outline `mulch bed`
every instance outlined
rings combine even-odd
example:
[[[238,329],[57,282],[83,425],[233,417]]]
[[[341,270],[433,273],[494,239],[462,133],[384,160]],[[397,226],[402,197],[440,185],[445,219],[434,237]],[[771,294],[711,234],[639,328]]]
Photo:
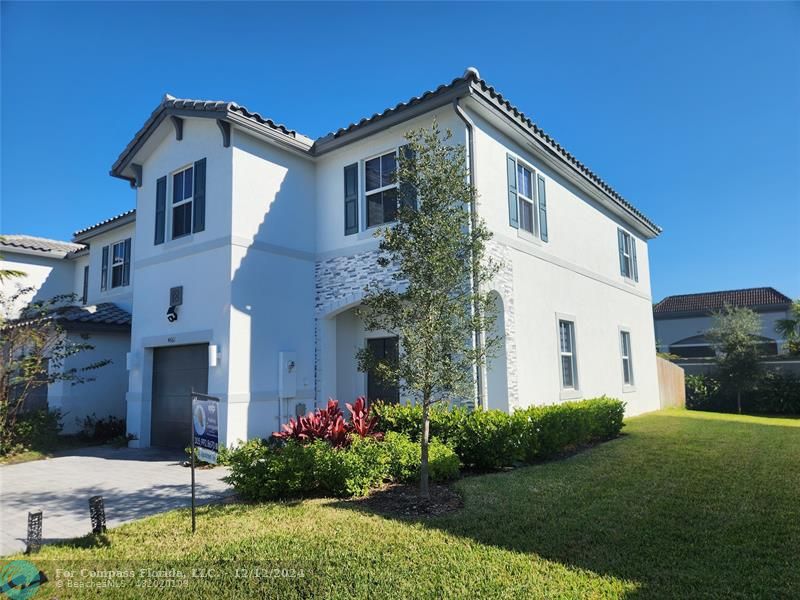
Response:
[[[360,510],[391,517],[404,517],[408,518],[438,516],[460,510],[463,506],[463,499],[450,486],[431,484],[430,489],[430,497],[424,500],[420,497],[417,485],[388,484],[384,487],[375,491],[366,497],[347,500],[347,503]]]

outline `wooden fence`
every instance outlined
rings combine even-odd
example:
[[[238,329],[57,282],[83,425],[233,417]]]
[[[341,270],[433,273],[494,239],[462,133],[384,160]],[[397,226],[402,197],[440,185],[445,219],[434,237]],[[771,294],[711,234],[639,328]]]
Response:
[[[684,369],[677,365],[667,360],[657,357],[657,366],[660,401],[660,408],[680,407],[681,408],[685,407],[685,378]]]

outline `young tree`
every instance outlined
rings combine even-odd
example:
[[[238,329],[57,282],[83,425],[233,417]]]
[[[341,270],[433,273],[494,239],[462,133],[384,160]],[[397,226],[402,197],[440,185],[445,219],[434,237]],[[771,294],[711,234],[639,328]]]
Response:
[[[60,312],[67,309],[69,304],[75,300],[75,295],[62,295],[49,300],[29,304],[16,319],[5,321],[20,299],[32,293],[33,289],[24,287],[9,295],[0,293],[0,455],[7,453],[14,445],[17,420],[24,411],[26,401],[37,388],[59,381],[66,381],[76,384],[92,381],[91,372],[111,362],[110,360],[101,360],[90,363],[80,368],[65,369],[67,360],[72,356],[94,348],[89,344],[70,340],[59,323],[58,318]]]
[[[748,308],[737,308],[726,305],[721,312],[714,315],[714,324],[707,334],[717,353],[717,365],[721,382],[736,391],[738,414],[742,413],[741,394],[754,386],[760,369],[758,347],[761,330],[761,320],[758,314]]]
[[[407,133],[408,146],[401,149],[397,174],[400,193],[400,206],[396,222],[379,230],[379,266],[391,270],[393,285],[369,285],[360,312],[367,330],[386,330],[399,334],[400,346],[396,359],[376,358],[367,347],[357,353],[361,370],[371,370],[382,379],[393,382],[422,406],[420,494],[424,498],[429,498],[428,457],[430,408],[436,402],[475,397],[476,372],[491,354],[498,340],[490,333],[495,318],[492,300],[484,288],[499,266],[486,256],[486,244],[492,235],[474,212],[478,195],[469,180],[464,145],[450,144],[450,131],[442,133],[435,121],[431,127]]]
[[[794,355],[800,355],[800,298],[793,302],[787,317],[776,322],[776,332],[783,336],[785,341],[785,346],[789,354]]]

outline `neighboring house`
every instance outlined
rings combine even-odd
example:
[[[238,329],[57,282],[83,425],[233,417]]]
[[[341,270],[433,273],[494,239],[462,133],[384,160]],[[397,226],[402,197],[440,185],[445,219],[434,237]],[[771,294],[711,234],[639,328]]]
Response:
[[[139,438],[134,445],[185,445],[190,425],[189,393],[192,388],[221,398],[221,441],[228,443],[277,431],[280,423],[333,397],[348,401],[360,395],[395,400],[399,390],[358,371],[354,352],[368,343],[377,353],[396,353],[401,342],[389,332],[367,332],[356,312],[368,282],[390,278],[376,263],[376,228],[395,219],[398,192],[392,178],[407,131],[437,122],[468,148],[473,181],[481,197],[477,211],[494,234],[488,252],[504,264],[491,287],[499,314],[497,326],[505,341],[499,354],[485,370],[478,398],[464,401],[504,410],[605,394],[623,398],[631,415],[659,408],[647,242],[661,230],[480,78],[476,70],[468,68],[463,77],[315,141],[232,102],[181,100],[166,95],[115,162],[111,174],[129,181],[136,192],[136,226],[131,232],[130,284],[133,304],[127,399],[128,430]],[[97,290],[102,259],[92,254],[89,288]]]
[[[62,411],[65,434],[77,432],[87,416],[124,418],[126,414],[125,395],[127,389],[126,354],[130,348],[131,299],[130,287],[115,289],[114,293],[89,286],[89,263],[100,265],[103,252],[101,235],[93,235],[77,233],[73,243],[19,235],[4,235],[0,241],[0,268],[22,271],[25,276],[8,279],[2,283],[2,292],[7,295],[15,294],[19,288],[31,288],[30,292],[20,296],[20,301],[6,317],[13,318],[30,302],[46,301],[60,295],[75,294],[76,305],[57,312],[57,319],[68,337],[77,343],[90,343],[94,348],[69,357],[64,364],[65,369],[78,368],[108,358],[111,363],[90,373],[94,381],[76,385],[70,382],[58,381],[37,391],[31,401],[31,408],[45,406]],[[124,228],[115,221],[116,232],[112,235],[130,240],[134,221],[130,219]]]
[[[775,327],[778,320],[787,318],[792,299],[771,287],[760,287],[735,290],[668,296],[654,306],[653,311],[657,343],[660,351],[667,352],[683,358],[710,358],[715,356],[715,351],[705,333],[713,326],[714,314],[722,310],[725,305],[750,308],[759,314],[762,324],[760,351],[765,355],[775,355],[780,352],[784,341],[777,332]]]

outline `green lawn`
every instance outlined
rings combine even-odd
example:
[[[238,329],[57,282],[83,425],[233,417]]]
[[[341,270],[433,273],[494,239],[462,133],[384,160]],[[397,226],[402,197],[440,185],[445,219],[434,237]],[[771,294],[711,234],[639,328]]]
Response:
[[[115,529],[103,540],[82,539],[68,545],[44,548],[33,560],[52,580],[37,597],[90,596],[94,591],[55,587],[56,568],[135,568],[146,564],[191,565],[213,569],[215,576],[187,581],[193,598],[219,597],[444,598],[694,598],[797,597],[800,593],[800,420],[725,415],[680,411],[666,411],[628,420],[624,436],[570,458],[501,474],[467,478],[456,484],[466,503],[462,512],[415,521],[386,518],[361,512],[351,504],[324,499],[254,506],[228,505],[201,509],[195,538],[190,537],[188,511],[178,511]],[[248,578],[242,569],[258,566],[302,570],[302,577]],[[144,591],[132,586],[104,592],[115,597],[141,597]],[[187,588],[167,588],[160,597],[188,597]]]

